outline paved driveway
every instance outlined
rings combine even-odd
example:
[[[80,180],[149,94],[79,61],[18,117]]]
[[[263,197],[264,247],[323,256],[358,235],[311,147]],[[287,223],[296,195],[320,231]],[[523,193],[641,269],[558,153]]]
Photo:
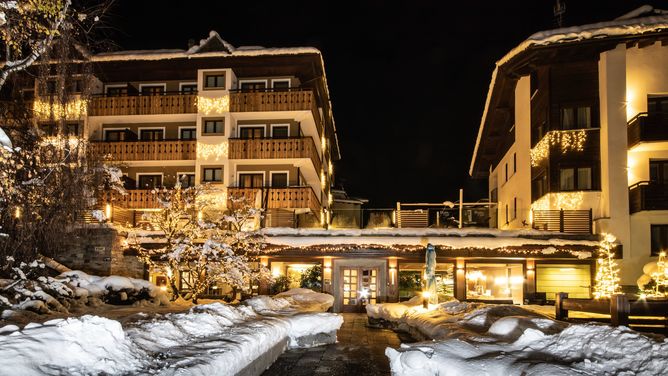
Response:
[[[277,360],[262,376],[269,376],[288,375],[292,376],[309,375],[343,375],[347,376],[364,375],[390,375],[389,362],[384,353],[386,347],[399,347],[401,342],[412,342],[411,338],[398,335],[391,330],[370,328],[366,327],[367,319],[365,314],[344,313],[344,324],[337,334],[339,343],[310,349],[304,349],[290,350],[281,355]]]

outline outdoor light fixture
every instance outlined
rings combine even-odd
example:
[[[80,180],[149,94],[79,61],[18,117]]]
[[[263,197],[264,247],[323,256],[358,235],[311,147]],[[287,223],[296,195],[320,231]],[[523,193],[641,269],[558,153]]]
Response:
[[[431,293],[428,291],[423,291],[422,294],[422,298],[423,308],[428,309],[429,307],[429,301],[431,297]]]

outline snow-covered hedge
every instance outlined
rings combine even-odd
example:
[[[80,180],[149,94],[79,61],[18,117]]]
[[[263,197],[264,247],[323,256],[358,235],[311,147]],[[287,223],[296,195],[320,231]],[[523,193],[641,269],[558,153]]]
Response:
[[[627,374],[650,375],[663,375],[668,367],[668,343],[623,327],[612,327],[600,324],[571,325],[542,316],[519,306],[469,303],[454,300],[426,309],[413,303],[393,303],[368,306],[369,317],[384,319],[409,328],[435,340],[406,345],[399,349],[388,348],[386,352],[394,375],[440,375],[540,375],[547,374],[572,375]]]
[[[68,313],[70,309],[86,305],[97,306],[103,303],[127,305],[131,304],[154,305],[167,304],[168,298],[159,288],[147,281],[119,276],[100,277],[87,274],[81,271],[69,271],[54,277],[30,273],[35,270],[43,269],[44,265],[37,261],[31,264],[22,264],[14,268],[15,272],[14,279],[0,280],[0,309],[17,310],[27,310],[39,313],[46,313],[55,312]],[[9,315],[4,311],[3,316]]]
[[[188,312],[149,316],[129,324],[124,329],[118,321],[94,316],[87,316],[49,321],[44,324],[29,324],[22,331],[14,326],[0,328],[0,370],[12,370],[12,374],[23,375],[101,374],[114,375],[128,374],[193,375],[235,375],[258,358],[287,339],[291,345],[296,345],[300,337],[338,330],[344,321],[340,315],[328,313],[297,313],[285,316],[277,313],[271,316],[261,316],[249,306],[232,306],[220,303],[192,307]]]
[[[257,296],[244,301],[245,304],[254,308],[257,312],[268,311],[289,311],[312,312],[324,312],[333,306],[334,298],[331,294],[319,293],[309,289],[303,288],[294,288],[278,294],[272,297],[268,296]]]

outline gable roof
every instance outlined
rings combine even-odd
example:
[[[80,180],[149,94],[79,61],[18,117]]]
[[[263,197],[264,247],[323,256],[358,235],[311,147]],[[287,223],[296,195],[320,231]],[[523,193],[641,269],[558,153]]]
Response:
[[[644,5],[611,21],[596,23],[537,32],[529,37],[502,57],[495,65],[487,95],[469,170],[471,176],[483,175],[488,166],[480,166],[476,165],[479,155],[491,108],[491,104],[501,82],[507,82],[505,68],[529,52],[544,47],[557,47],[575,44],[586,41],[598,42],[631,37],[640,37],[650,34],[654,34],[668,31],[668,11],[654,8],[648,5]]]

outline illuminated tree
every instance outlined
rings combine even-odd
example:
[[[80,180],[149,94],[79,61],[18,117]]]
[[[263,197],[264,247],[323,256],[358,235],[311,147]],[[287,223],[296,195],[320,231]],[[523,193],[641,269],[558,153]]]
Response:
[[[595,279],[594,296],[596,299],[603,298],[609,298],[615,294],[620,293],[619,276],[619,268],[615,259],[615,255],[613,249],[616,238],[610,234],[604,234],[599,246],[597,264],[597,271]]]
[[[132,245],[137,248],[140,259],[153,269],[163,272],[167,277],[173,301],[179,297],[196,302],[208,288],[218,284],[228,285],[235,289],[248,290],[255,281],[271,278],[269,271],[257,261],[257,254],[264,245],[262,236],[251,226],[260,212],[244,199],[231,198],[227,213],[220,214],[211,208],[215,205],[208,198],[212,196],[207,186],[196,186],[183,189],[178,182],[173,189],[164,189],[155,191],[162,208],[148,216],[149,221],[164,233],[165,246],[156,249],[146,248],[136,242]]]

